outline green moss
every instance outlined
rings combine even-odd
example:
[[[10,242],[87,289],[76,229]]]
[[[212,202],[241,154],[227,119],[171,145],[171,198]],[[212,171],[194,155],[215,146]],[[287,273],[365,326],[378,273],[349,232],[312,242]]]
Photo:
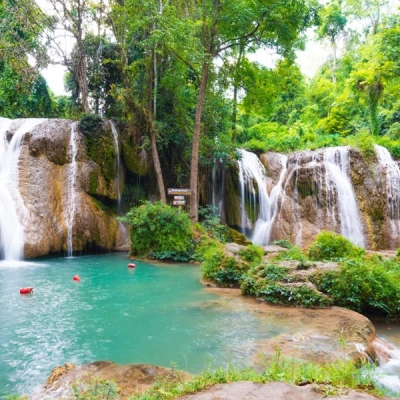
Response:
[[[311,177],[308,178],[300,180],[299,181],[297,185],[298,189],[298,192],[301,198],[304,199],[309,196],[317,196],[318,192],[318,188],[313,184],[313,181]]]
[[[96,173],[95,172],[91,172],[89,176],[89,186],[90,194],[97,194],[98,182],[98,178]]]
[[[124,162],[128,170],[135,174],[139,176],[144,176],[148,174],[148,168],[146,160],[140,156],[141,150],[139,146],[135,141],[134,134],[128,135],[121,135],[121,150]]]

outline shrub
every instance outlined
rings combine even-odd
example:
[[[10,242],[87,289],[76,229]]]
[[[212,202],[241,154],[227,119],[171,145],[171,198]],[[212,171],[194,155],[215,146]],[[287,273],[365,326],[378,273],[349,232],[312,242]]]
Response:
[[[328,272],[314,276],[313,280],[318,289],[322,292],[327,294],[332,298],[335,305],[349,308],[367,315],[385,315],[392,318],[398,318],[400,315],[400,288],[397,283],[400,279],[400,267],[395,260],[382,260],[377,257],[369,259],[346,260],[340,270],[335,272]]]
[[[289,240],[276,240],[274,241],[272,241],[271,244],[274,245],[289,249],[293,247]]]
[[[231,229],[226,225],[221,224],[219,216],[217,212],[217,208],[210,205],[206,207],[199,207],[199,217],[201,220],[201,225],[205,228],[207,232],[210,237],[218,240],[224,243],[231,242],[233,238],[232,237]]]
[[[275,259],[281,261],[288,260],[307,261],[307,256],[302,252],[300,248],[296,246],[291,246],[288,250],[284,251],[280,251]]]
[[[315,260],[335,260],[346,257],[351,258],[358,258],[364,256],[365,250],[355,245],[349,240],[340,235],[333,232],[323,231],[318,234],[315,242],[310,246],[309,255],[310,259]]]
[[[85,114],[81,119],[79,123],[79,128],[85,135],[89,135],[93,133],[95,133],[101,130],[103,121],[102,120],[101,116],[94,114]]]
[[[228,287],[238,286],[242,278],[243,273],[247,268],[247,266],[243,264],[239,264],[237,260],[233,257],[230,257],[226,255],[222,246],[217,247],[212,247],[207,250],[204,257],[204,261],[202,265],[202,273],[204,278],[212,280],[220,286],[230,286]]]
[[[154,203],[146,202],[142,205],[131,209],[121,220],[131,225],[131,236],[132,246],[131,253],[140,257],[167,258],[178,261],[188,261],[193,250],[194,245],[190,219],[185,212],[159,202]]]
[[[251,263],[260,263],[262,259],[264,253],[262,248],[258,246],[252,244],[244,248],[239,251],[239,256],[245,261]]]

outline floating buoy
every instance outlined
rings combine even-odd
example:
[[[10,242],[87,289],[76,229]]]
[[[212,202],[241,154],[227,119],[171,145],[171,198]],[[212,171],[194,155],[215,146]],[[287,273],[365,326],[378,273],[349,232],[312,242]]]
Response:
[[[25,288],[21,288],[20,290],[20,294],[29,294],[33,292],[33,287],[27,287]]]
[[[74,281],[81,281],[81,280],[79,276],[80,275],[75,275],[73,278]]]
[[[136,268],[136,265],[133,263],[131,263],[127,265],[129,266],[127,267],[132,268]]]

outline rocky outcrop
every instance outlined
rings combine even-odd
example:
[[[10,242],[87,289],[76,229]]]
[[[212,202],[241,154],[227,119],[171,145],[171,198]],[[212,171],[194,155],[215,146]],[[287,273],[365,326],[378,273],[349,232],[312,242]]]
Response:
[[[283,382],[272,382],[264,384],[244,381],[225,384],[218,384],[207,390],[178,398],[181,400],[214,400],[218,399],[229,400],[318,400],[326,399],[337,400],[373,400],[378,398],[376,397],[359,391],[343,389],[337,389],[337,394],[333,395],[328,395],[326,385],[313,385],[309,384],[302,386],[296,386],[292,384]]]
[[[252,338],[252,344],[255,344],[252,357],[248,361],[248,365],[262,370],[268,361],[274,358],[278,351],[281,356],[297,360],[323,364],[340,360],[353,360],[357,363],[361,359],[377,359],[375,344],[376,336],[375,328],[369,319],[356,312],[338,307],[312,309],[299,307],[291,307],[275,305],[249,297],[241,295],[240,289],[217,288],[207,287],[207,291],[218,294],[222,299],[227,300],[222,304],[227,304],[230,309],[244,309],[250,313],[254,313],[262,321],[276,327],[284,326],[283,333],[273,337],[255,342]]]
[[[68,244],[68,231],[71,231],[73,252],[78,252],[90,249],[104,251],[128,249],[128,240],[126,228],[116,220],[117,184],[123,185],[123,178],[117,182],[116,159],[117,155],[113,146],[113,138],[109,122],[103,122],[98,135],[98,143],[101,143],[101,151],[96,147],[97,160],[92,159],[88,154],[96,154],[89,147],[88,140],[80,130],[77,122],[65,120],[46,120],[24,135],[21,147],[18,168],[18,184],[24,207],[17,210],[24,229],[24,256],[29,258],[66,251]],[[74,160],[71,148],[71,137],[73,128],[76,134],[76,156]],[[76,176],[71,172],[75,162]],[[11,128],[9,134],[11,136],[15,133]],[[120,172],[123,176],[123,167]]]
[[[28,397],[32,400],[70,398],[74,395],[73,386],[84,399],[85,394],[90,395],[88,389],[95,380],[115,381],[118,391],[118,399],[128,399],[134,394],[140,393],[154,385],[156,381],[162,378],[171,380],[187,380],[191,377],[188,373],[181,371],[174,371],[170,369],[159,366],[144,364],[139,364],[121,365],[108,361],[98,361],[78,366],[68,362],[63,366],[58,366],[54,368],[43,388],[39,391]]]
[[[365,157],[356,149],[343,147],[332,149],[321,149],[314,151],[303,151],[287,155],[286,167],[281,164],[282,156],[276,153],[265,153],[259,157],[266,170],[265,184],[269,195],[278,184],[282,170],[284,174],[276,209],[271,211],[272,225],[270,236],[270,241],[285,239],[306,249],[321,230],[329,230],[340,233],[368,249],[394,249],[400,246],[400,222],[399,211],[400,193],[394,195],[392,191],[399,190],[397,182],[387,182],[393,175],[386,164],[381,162],[374,154]],[[241,209],[237,167],[232,167],[227,174],[226,191],[234,189],[225,199],[225,212],[227,216],[227,223],[242,231],[249,229],[240,225],[240,218],[231,210],[238,207]],[[348,179],[350,189],[345,191],[344,196],[350,197],[339,199],[339,191],[336,178],[339,182]],[[350,191],[356,203],[349,215],[344,215],[341,207],[351,202]],[[261,207],[257,195],[248,197],[253,203],[244,206],[248,213],[251,207]],[[354,227],[355,223],[359,225],[358,231]],[[252,235],[252,231],[247,231],[248,237]]]

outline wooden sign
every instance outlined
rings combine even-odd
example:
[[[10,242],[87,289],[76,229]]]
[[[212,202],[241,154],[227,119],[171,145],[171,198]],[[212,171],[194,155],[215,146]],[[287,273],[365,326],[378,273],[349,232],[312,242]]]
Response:
[[[185,195],[190,196],[191,194],[191,190],[187,188],[168,188],[168,195]]]
[[[174,198],[174,200],[185,200],[185,197],[182,195],[175,195]]]
[[[186,205],[186,201],[184,200],[174,200],[173,203],[174,206],[182,206]]]

